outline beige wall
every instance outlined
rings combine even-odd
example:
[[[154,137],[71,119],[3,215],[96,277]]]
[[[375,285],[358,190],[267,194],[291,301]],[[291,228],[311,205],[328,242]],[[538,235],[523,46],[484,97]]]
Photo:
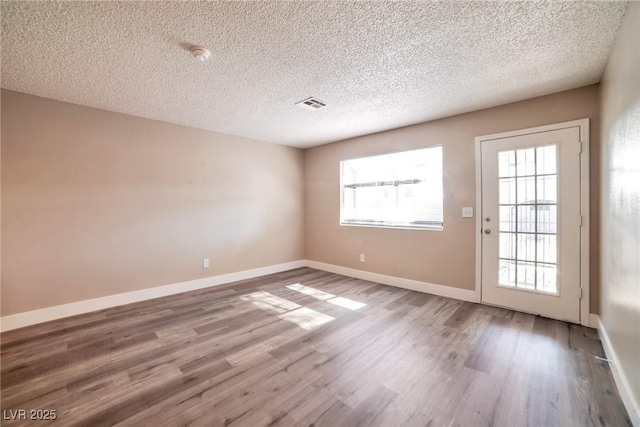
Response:
[[[297,149],[79,106],[2,90],[2,316],[81,300],[302,259],[303,253],[303,153]],[[210,257],[211,269],[202,269],[202,260]]]
[[[603,243],[602,266],[602,293],[601,318],[614,350],[619,358],[619,366],[628,380],[637,405],[640,401],[640,3],[632,2],[629,8],[608,63],[602,83],[602,144],[603,148],[602,165],[603,174],[602,189],[602,237]],[[636,420],[640,420],[640,414],[636,414]]]
[[[598,89],[597,85],[305,150],[301,150],[103,111],[2,90],[2,315],[289,261],[303,258],[465,289],[474,289],[475,219],[460,218],[461,206],[475,206],[474,136],[591,117],[592,185],[592,311],[598,311],[599,135]],[[367,228],[339,226],[338,166],[341,159],[429,145],[443,143],[445,163],[445,230],[441,232]],[[211,258],[211,269],[202,270],[202,258]],[[368,255],[365,265],[358,262],[360,252]]]
[[[591,118],[591,158],[592,172],[591,183],[592,203],[591,309],[597,311],[599,304],[598,270],[599,234],[599,199],[598,195],[599,175],[599,86],[593,85],[565,92],[385,132],[352,139],[310,149],[305,151],[305,252],[307,259],[389,275],[470,290],[474,288],[475,272],[475,218],[461,218],[461,207],[475,205],[475,147],[474,138],[478,136],[584,118]],[[424,146],[442,143],[444,150],[444,231],[410,230],[339,226],[339,160]],[[359,263],[359,253],[366,254],[366,264]]]

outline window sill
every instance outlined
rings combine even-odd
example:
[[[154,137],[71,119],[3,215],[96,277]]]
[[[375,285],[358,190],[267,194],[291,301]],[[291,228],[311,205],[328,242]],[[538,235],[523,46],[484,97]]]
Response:
[[[420,231],[443,231],[444,226],[412,226],[400,225],[396,226],[392,225],[382,225],[366,223],[342,223],[341,221],[340,226],[353,227],[375,228],[392,229],[409,230]]]

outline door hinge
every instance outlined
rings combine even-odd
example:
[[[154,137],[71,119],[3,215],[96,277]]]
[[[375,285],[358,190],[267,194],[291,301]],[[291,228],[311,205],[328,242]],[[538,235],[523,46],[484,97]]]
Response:
[[[579,288],[579,300],[582,300],[583,298],[583,288]]]
[[[579,226],[582,227],[583,225],[583,216],[581,215],[579,215]]]
[[[584,143],[580,142],[578,144],[578,153],[581,154],[583,149],[583,144]]]

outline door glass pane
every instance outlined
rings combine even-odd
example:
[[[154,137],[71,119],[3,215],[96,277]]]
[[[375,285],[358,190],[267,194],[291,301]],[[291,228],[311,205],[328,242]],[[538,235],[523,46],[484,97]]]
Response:
[[[557,179],[556,175],[545,175],[536,177],[537,195],[538,203],[557,203]]]
[[[536,203],[536,177],[526,177],[524,178],[517,178],[517,204],[532,204]]]
[[[499,206],[499,231],[508,231],[512,232],[516,231],[516,205],[509,205],[505,206]]]
[[[556,235],[543,235],[541,234],[537,236],[537,261],[548,263],[557,263],[557,252]]]
[[[536,261],[536,237],[535,233],[528,234],[517,233],[517,251],[518,249],[517,259],[519,260]]]
[[[509,151],[503,151],[498,153],[498,177],[515,177],[515,165],[516,167],[515,158],[515,153],[514,149]]]
[[[537,205],[537,231],[540,233],[557,233],[557,205]]]
[[[516,287],[531,290],[535,290],[536,286],[536,264],[532,262],[517,262],[516,267],[517,268],[516,275]]]
[[[499,249],[499,285],[519,289],[552,294],[558,294],[557,263],[558,242],[557,237],[557,197],[558,193],[557,158],[557,144],[541,147],[498,152],[499,186]]]
[[[509,286],[514,287],[516,280],[516,262],[508,260],[499,260],[499,271],[498,276],[499,284],[505,286]]]
[[[537,147],[536,152],[536,172],[538,175],[549,174],[556,174],[556,145],[549,145],[551,146]]]
[[[515,259],[516,257],[515,249],[516,245],[515,241],[516,233],[500,233],[499,256],[500,258],[509,259]]]
[[[516,231],[521,232],[530,233],[534,233],[536,230],[536,221],[537,207],[534,205],[520,205],[516,206],[517,214],[517,220]]]
[[[516,155],[516,170],[518,176],[527,176],[534,175],[536,170],[535,151],[533,148],[523,149],[517,150]]]
[[[557,293],[557,266],[554,264],[545,264],[537,263],[537,277],[536,290],[547,293]]]
[[[516,193],[515,178],[501,178],[499,181],[499,204],[516,204]]]

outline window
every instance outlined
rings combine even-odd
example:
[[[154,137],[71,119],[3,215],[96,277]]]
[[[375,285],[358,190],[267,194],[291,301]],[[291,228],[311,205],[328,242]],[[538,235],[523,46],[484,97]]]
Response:
[[[388,227],[441,229],[443,225],[443,191],[442,146],[436,146],[421,149],[349,160],[341,161],[341,200],[340,221],[341,225],[362,225]]]

